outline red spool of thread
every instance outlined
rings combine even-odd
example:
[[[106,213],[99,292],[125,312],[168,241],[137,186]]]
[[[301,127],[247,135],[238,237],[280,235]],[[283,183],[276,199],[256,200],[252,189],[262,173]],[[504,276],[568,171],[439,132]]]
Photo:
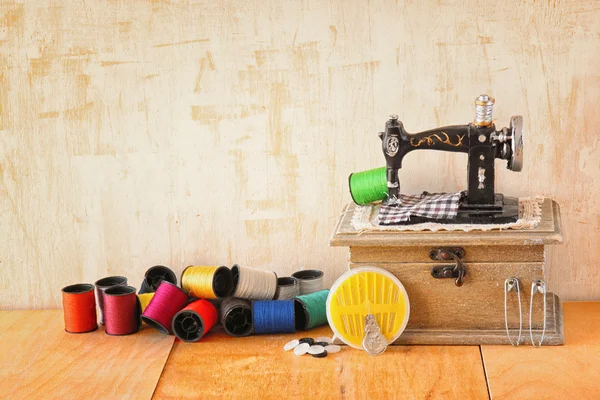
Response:
[[[104,325],[104,303],[103,296],[105,291],[110,288],[116,286],[127,286],[127,278],[122,276],[109,276],[101,279],[95,282],[97,302],[99,311],[100,323],[102,325]]]
[[[172,321],[172,329],[176,337],[187,342],[195,342],[201,339],[205,333],[209,331],[216,323],[218,316],[217,310],[213,304],[206,300],[200,299],[190,303],[184,308],[175,314]]]
[[[62,289],[63,308],[64,312],[65,331],[72,333],[82,333],[94,331],[98,328],[97,322],[96,305],[94,291],[94,286],[90,284],[77,284],[68,286]]]
[[[114,286],[105,290],[103,295],[104,303],[104,312],[105,332],[110,335],[127,335],[132,334],[138,331],[141,323],[140,317],[141,313],[141,307],[136,294],[136,288],[129,286]]]
[[[175,314],[185,306],[188,300],[187,294],[179,287],[167,281],[162,281],[142,315],[142,319],[145,323],[164,334],[171,334],[172,320]]]

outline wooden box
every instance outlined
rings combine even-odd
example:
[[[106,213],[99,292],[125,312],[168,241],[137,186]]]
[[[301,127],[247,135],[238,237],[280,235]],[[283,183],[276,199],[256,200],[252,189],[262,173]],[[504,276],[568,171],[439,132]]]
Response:
[[[554,201],[546,199],[542,206],[542,220],[536,228],[527,230],[464,231],[405,231],[401,232],[375,231],[360,232],[354,229],[351,222],[356,204],[348,205],[331,238],[330,246],[349,246],[349,267],[376,266],[392,272],[404,285],[410,300],[410,318],[406,329],[395,344],[510,344],[506,334],[505,315],[504,284],[508,277],[517,277],[521,283],[522,344],[531,344],[529,332],[529,314],[531,287],[533,281],[544,278],[546,245],[562,242],[559,207]],[[463,262],[467,271],[463,286],[457,286],[454,279],[439,279],[432,276],[432,267],[454,262],[435,261],[430,258],[430,251],[442,248],[464,248]],[[559,345],[564,343],[562,309],[560,299],[550,291],[546,294],[546,326],[543,345]],[[507,296],[507,314],[510,332],[513,340],[518,336],[519,321],[518,298],[514,291]],[[532,324],[534,339],[539,339],[543,325],[543,296],[537,293],[533,302]]]

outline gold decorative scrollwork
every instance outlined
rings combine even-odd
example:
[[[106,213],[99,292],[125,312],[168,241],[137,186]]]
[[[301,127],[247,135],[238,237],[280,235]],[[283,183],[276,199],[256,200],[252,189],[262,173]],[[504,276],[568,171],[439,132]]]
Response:
[[[423,142],[426,142],[428,146],[436,145],[434,144],[438,143],[445,144],[454,147],[460,147],[464,144],[462,142],[465,136],[465,134],[458,136],[458,141],[455,143],[452,142],[448,134],[442,131],[439,133],[445,136],[444,140],[436,133],[430,135],[426,137],[422,138],[417,142],[412,137],[410,141],[411,146],[415,147],[419,147]]]

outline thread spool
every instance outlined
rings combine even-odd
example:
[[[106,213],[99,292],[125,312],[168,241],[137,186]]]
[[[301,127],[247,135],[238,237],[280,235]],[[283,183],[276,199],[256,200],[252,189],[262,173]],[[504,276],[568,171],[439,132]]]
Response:
[[[182,289],[192,297],[208,299],[217,299],[226,297],[230,295],[233,289],[233,280],[231,272],[227,267],[221,266],[189,266],[182,271],[181,280]]]
[[[175,314],[172,321],[172,330],[176,337],[186,342],[195,342],[201,339],[205,333],[209,331],[217,322],[218,314],[215,306],[206,300],[200,299],[188,304],[187,306]]]
[[[299,289],[300,295],[308,294],[322,290],[323,290],[323,280],[324,272],[317,270],[303,270],[295,272],[295,273],[291,276],[299,280]]]
[[[94,331],[98,328],[97,322],[96,305],[94,291],[94,286],[90,284],[76,284],[67,286],[62,289],[63,310],[64,314],[65,331],[71,333],[82,333]]]
[[[239,298],[253,300],[270,300],[274,298],[277,290],[277,275],[272,271],[263,270],[240,266],[236,264],[232,267],[233,283],[234,288],[232,296]]]
[[[174,272],[169,268],[165,266],[160,265],[156,265],[148,269],[145,274],[142,283],[140,287],[139,294],[155,292],[163,280],[171,283],[175,285],[177,284],[177,278]]]
[[[253,331],[252,318],[252,310],[251,303],[247,300],[230,297],[222,301],[220,309],[220,320],[224,329],[230,336],[241,337],[250,335]]]
[[[482,94],[475,99],[475,115],[474,124],[478,126],[488,126],[492,125],[493,121],[493,107],[495,103],[495,99],[485,94]]]
[[[254,301],[252,304],[252,312],[254,332],[258,334],[281,333],[291,333],[295,332],[294,305],[294,300],[268,300],[266,301]]]
[[[144,312],[154,295],[156,293],[146,293],[142,294],[138,294],[138,297],[140,304],[142,312]]]
[[[171,325],[174,315],[186,305],[188,300],[187,294],[180,288],[170,282],[165,280],[160,284],[151,300],[142,315],[142,321],[148,325],[162,333],[167,334],[171,334]]]
[[[110,276],[101,279],[95,282],[97,302],[99,310],[100,324],[104,325],[104,303],[103,296],[105,291],[109,288],[116,286],[127,286],[127,278],[122,276]]]
[[[294,300],[295,304],[295,327],[299,330],[304,330],[311,329],[315,327],[323,325],[327,323],[327,313],[326,304],[329,290],[322,290],[310,294],[297,296]]]
[[[275,299],[280,300],[285,300],[294,298],[300,294],[299,289],[299,283],[297,279],[293,277],[281,277],[277,279],[277,288],[276,292]]]
[[[114,286],[104,291],[105,317],[105,332],[110,335],[114,335],[118,336],[136,333],[139,329],[141,323],[140,319],[141,311],[141,306],[136,295],[136,288],[129,286]]]
[[[351,196],[354,202],[359,205],[367,204],[373,202],[385,200],[388,196],[387,180],[386,175],[386,167],[382,167],[361,172],[349,174],[349,188]]]

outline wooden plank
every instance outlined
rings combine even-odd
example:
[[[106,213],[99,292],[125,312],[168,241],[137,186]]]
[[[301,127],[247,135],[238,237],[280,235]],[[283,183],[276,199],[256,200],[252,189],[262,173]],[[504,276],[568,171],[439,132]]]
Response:
[[[597,399],[600,392],[600,302],[564,303],[564,318],[565,340],[564,346],[535,348],[528,347],[482,346],[482,352],[492,399]]]
[[[354,246],[350,248],[350,262],[391,262],[404,263],[411,262],[415,263],[433,262],[429,256],[429,251],[435,247],[431,246],[400,246],[396,247],[382,246],[364,247],[366,246]],[[544,262],[544,245],[530,246],[499,246],[489,245],[487,246],[467,246],[463,247],[466,256],[462,259],[466,262]]]
[[[331,336],[331,330],[326,326],[311,331],[284,335],[253,336],[245,338],[232,338],[222,333],[211,333],[197,344],[176,343],[155,393],[156,399],[187,399],[200,398],[245,399],[257,398],[264,399],[298,398],[315,399],[348,399],[428,398],[434,399],[453,398],[487,399],[487,390],[478,346],[450,346],[446,347],[418,346],[392,346],[381,356],[373,357],[362,351],[344,346],[341,352],[322,359],[306,356],[298,357],[282,349],[283,345],[293,338],[325,336]]]
[[[385,269],[395,275],[403,284],[410,300],[411,312],[407,329],[485,329],[489,330],[505,328],[504,309],[504,281],[510,277],[517,277],[521,282],[521,296],[523,315],[528,317],[528,305],[531,283],[535,280],[544,278],[543,263],[466,263],[467,273],[462,287],[456,286],[453,279],[436,279],[431,276],[431,267],[442,263],[351,263],[350,268],[373,266]],[[509,327],[518,327],[518,298],[512,294],[507,300],[509,308]],[[533,322],[535,327],[541,326],[543,317],[543,304],[540,302],[535,304]]]
[[[427,244],[432,246],[451,245],[463,246],[468,245],[510,245],[525,246],[561,243],[563,239],[560,224],[560,211],[557,203],[547,198],[542,205],[542,220],[537,228],[526,230],[480,231],[463,232],[451,231],[405,231],[401,232],[379,231],[358,231],[350,224],[356,204],[348,205],[330,240],[330,246],[411,246]]]
[[[167,359],[174,340],[172,336],[163,335],[147,327],[143,327],[138,334],[127,336],[110,336],[104,333],[103,328],[87,334],[69,334],[64,331],[62,310],[41,311],[0,311],[0,398],[21,399],[43,398],[48,399],[59,399],[126,398],[147,399],[151,397]]]

